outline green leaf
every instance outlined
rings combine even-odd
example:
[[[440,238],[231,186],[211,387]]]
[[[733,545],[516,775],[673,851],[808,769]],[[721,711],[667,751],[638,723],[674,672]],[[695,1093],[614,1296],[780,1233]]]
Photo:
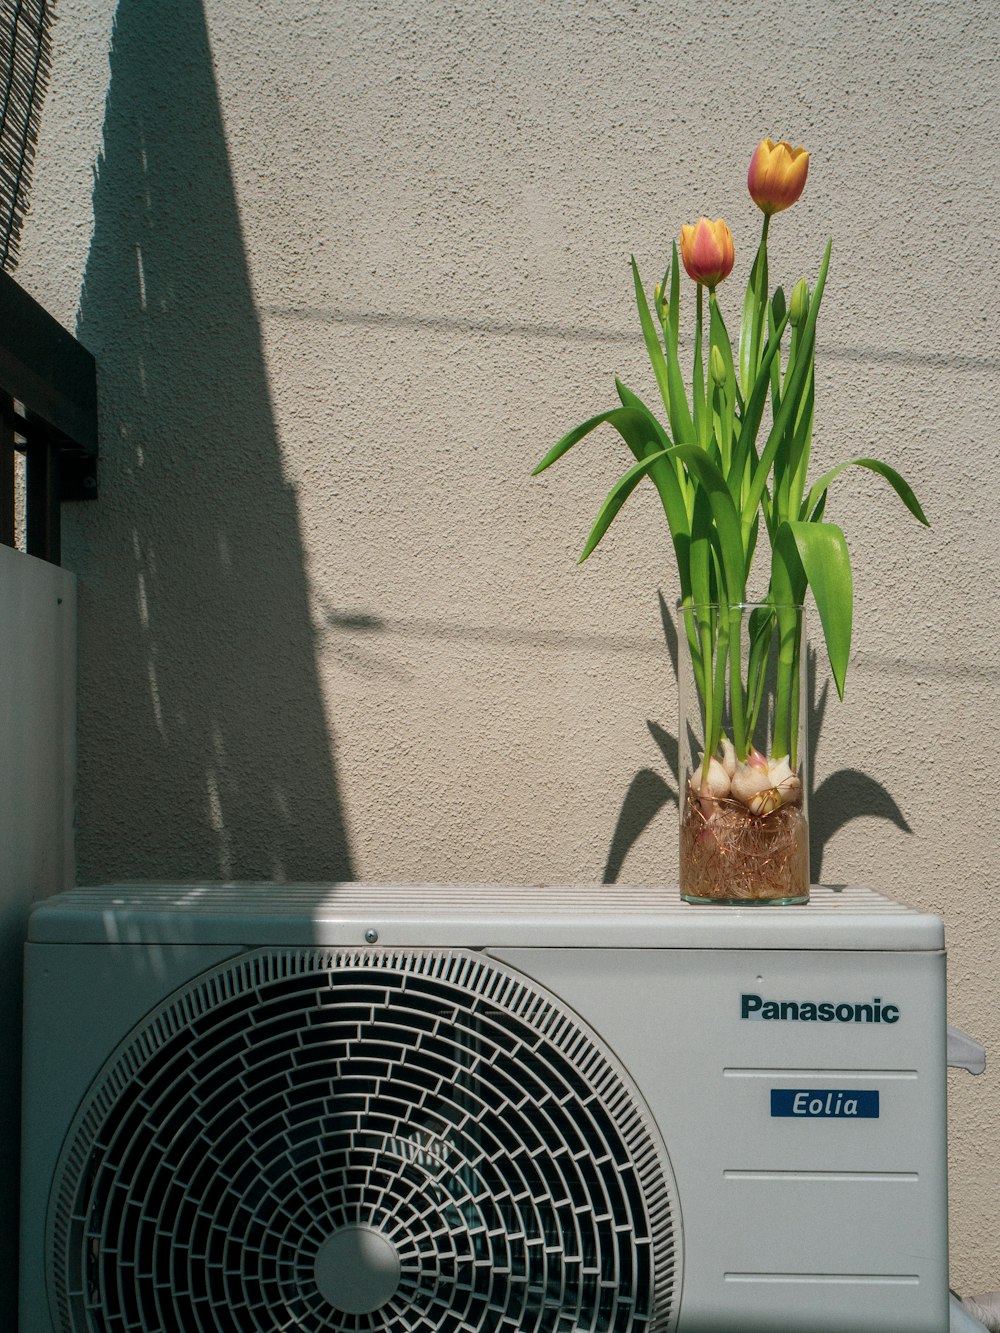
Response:
[[[736,377],[731,340],[720,308],[713,290],[710,294],[710,335],[709,340],[710,348],[718,347],[726,369],[726,393],[730,404],[735,403],[742,416],[744,406],[743,397]]]
[[[786,376],[786,383],[780,406],[767,440],[743,505],[743,523],[747,526],[761,502],[775,456],[787,430],[796,418],[806,378],[812,368],[812,354],[815,338],[815,328],[829,265],[832,244],[828,242],[806,319],[800,327],[800,344],[796,362],[790,376]]]
[[[666,351],[670,404],[668,415],[674,440],[679,443],[694,443],[696,436],[679,362],[679,262],[676,242],[673,242],[671,258],[669,302],[667,307],[668,315],[665,327]]]
[[[609,410],[587,420],[563,437],[546,455],[532,473],[536,476],[561,457],[576,443],[603,423],[613,426],[629,448],[635,459],[645,465],[659,494],[669,527],[677,561],[679,580],[683,597],[689,588],[689,526],[686,502],[673,466],[663,463],[670,441],[662,425],[636,395],[616,380],[623,406]],[[644,473],[638,473],[636,485]]]
[[[674,357],[676,362],[679,336],[679,261],[676,240],[672,245],[670,268],[670,281],[667,325]]]
[[[595,549],[629,496],[657,460],[664,458],[669,451],[658,451],[642,459],[631,467],[614,485],[603,503],[578,562],[583,563]]]
[[[650,453],[651,446],[662,451],[669,449],[672,443],[661,423],[636,394],[616,378],[616,387],[623,405],[641,413],[643,424],[617,427],[638,461]],[[677,537],[688,533],[686,479],[682,471],[680,477],[670,464],[661,459],[650,468],[650,477],[657,489],[676,547]],[[681,583],[685,584],[685,574],[681,569]]]
[[[752,737],[756,726],[762,702],[771,640],[776,614],[772,606],[758,606],[751,613],[748,626],[747,705],[747,736]]]
[[[801,510],[801,517],[808,517],[833,481],[847,468],[853,466],[863,467],[880,475],[889,483],[911,513],[925,526],[931,526],[910,486],[895,469],[879,460],[870,458],[856,458],[839,464],[821,477],[817,481],[811,488]]]
[[[662,345],[649,309],[648,302],[643,288],[634,256],[630,259],[634,282],[636,301],[646,349],[658,383],[665,408],[669,411],[669,394],[666,362]]]
[[[785,318],[786,314],[784,292],[780,286],[775,289],[768,311],[767,318],[769,336],[773,336],[775,331]],[[770,362],[770,379],[772,395],[772,412],[775,417],[780,407],[781,391],[781,368],[780,358]],[[789,355],[789,365],[794,353],[795,341],[793,332],[792,344]]]
[[[787,322],[786,313],[773,332],[765,347],[755,382],[741,419],[737,444],[734,450],[732,466],[729,476],[734,491],[741,484],[748,459],[752,458],[756,469],[756,454],[754,445],[766,402],[769,383],[769,369],[779,350],[781,341]]]
[[[749,395],[758,372],[767,295],[768,280],[767,239],[769,217],[764,215],[761,238],[751,270],[744,301],[739,340],[740,384],[744,397]]]
[[[711,582],[713,537],[714,533],[713,516],[708,492],[701,486],[695,491],[691,528],[691,596],[696,604],[704,606],[713,602]]]
[[[615,419],[623,409],[613,407],[610,412],[599,412],[596,417],[590,417],[569,431],[550,449],[541,462],[531,473],[534,478],[558,461],[586,436],[606,422],[615,426]]]
[[[803,398],[794,430],[787,489],[783,500],[782,517],[792,519],[800,511],[811,450],[815,397],[815,375],[814,370],[808,376]]]
[[[834,523],[783,522],[778,529],[773,551],[771,592],[776,603],[795,604],[803,600],[806,586],[811,590],[819,613],[831,668],[839,695],[842,699],[849,658],[852,628],[853,590],[850,559],[843,533]]]
[[[820,522],[823,518],[825,511],[829,494],[829,490],[824,490],[820,496],[817,503],[811,512],[804,516],[808,521],[813,523]],[[803,509],[806,509],[804,504]]]
[[[725,586],[725,600],[732,604],[744,600],[745,586],[744,550],[741,537],[739,513],[722,472],[707,454],[696,445],[676,445],[668,452],[672,457],[679,458],[701,487],[707,491],[717,532]]]

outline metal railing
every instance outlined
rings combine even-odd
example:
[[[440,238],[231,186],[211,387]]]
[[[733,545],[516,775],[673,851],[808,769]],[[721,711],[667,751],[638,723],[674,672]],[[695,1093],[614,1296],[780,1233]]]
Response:
[[[0,543],[20,546],[19,529],[23,529],[23,545],[27,553],[58,564],[61,557],[61,502],[96,498],[98,449],[96,371],[95,358],[6,273],[0,270]],[[19,483],[18,455],[23,459],[23,488]]]

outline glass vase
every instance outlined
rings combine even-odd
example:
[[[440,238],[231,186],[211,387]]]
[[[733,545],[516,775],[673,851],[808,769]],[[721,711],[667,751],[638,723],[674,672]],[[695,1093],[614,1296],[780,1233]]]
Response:
[[[806,684],[803,607],[759,604],[678,605],[680,727],[679,731],[680,891],[686,902],[747,906],[800,904],[808,901],[809,881]]]

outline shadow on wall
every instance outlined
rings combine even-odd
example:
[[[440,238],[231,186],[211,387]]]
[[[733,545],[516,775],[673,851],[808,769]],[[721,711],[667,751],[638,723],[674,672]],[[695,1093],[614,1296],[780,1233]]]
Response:
[[[81,302],[79,337],[97,355],[102,419],[101,499],[67,516],[67,563],[82,575],[80,615],[79,869],[81,879],[156,878],[348,879],[354,877],[318,678],[296,500],[283,475],[201,0],[173,0],[168,6],[120,0],[114,29],[103,149],[94,192],[95,228]]]
[[[863,816],[885,819],[908,834],[912,831],[899,807],[887,789],[873,777],[857,769],[838,770],[809,792],[810,879],[813,884],[821,882],[824,850],[837,831],[853,819]],[[679,750],[677,738],[649,719],[646,725],[674,781],[672,788],[656,769],[644,768],[636,772],[625,795],[614,828],[603,875],[603,883],[616,883],[629,852],[665,805],[678,806]],[[828,700],[829,681],[818,690],[816,650],[808,650],[808,700],[809,775],[815,774],[817,748]],[[678,666],[678,642],[674,619],[661,593],[660,614],[666,644],[676,679]]]

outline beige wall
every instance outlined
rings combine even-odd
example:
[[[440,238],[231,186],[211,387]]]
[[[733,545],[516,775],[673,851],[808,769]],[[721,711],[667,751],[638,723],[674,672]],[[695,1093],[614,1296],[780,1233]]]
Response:
[[[814,157],[804,200],[773,226],[772,271],[789,283],[815,271],[827,235],[836,245],[819,338],[816,470],[849,455],[877,453],[911,479],[934,524],[923,532],[874,476],[845,478],[828,512],[845,526],[856,566],[857,628],[846,704],[825,707],[816,760],[814,861],[824,881],[863,881],[944,915],[951,951],[951,1018],[985,1040],[995,1059],[984,1079],[953,1082],[953,1282],[964,1291],[1000,1286],[999,976],[993,764],[998,746],[997,359],[997,11],[981,3],[741,3],[726,9],[656,0],[524,1],[120,2],[112,41],[112,0],[60,0],[56,70],[19,278],[98,354],[103,431],[101,501],[67,517],[69,565],[81,575],[80,875],[89,881],[125,875],[657,881],[674,878],[676,835],[669,756],[677,705],[657,601],[676,596],[667,544],[650,495],[637,494],[598,556],[580,570],[573,559],[623,456],[613,437],[594,439],[541,480],[529,469],[565,428],[613,402],[613,374],[652,392],[629,295],[629,251],[652,283],[680,225],[704,212],[726,215],[736,236],[738,275],[720,294],[733,327],[758,223],[742,184],[754,142],[766,133],[806,143]],[[104,137],[95,190],[87,177]]]

